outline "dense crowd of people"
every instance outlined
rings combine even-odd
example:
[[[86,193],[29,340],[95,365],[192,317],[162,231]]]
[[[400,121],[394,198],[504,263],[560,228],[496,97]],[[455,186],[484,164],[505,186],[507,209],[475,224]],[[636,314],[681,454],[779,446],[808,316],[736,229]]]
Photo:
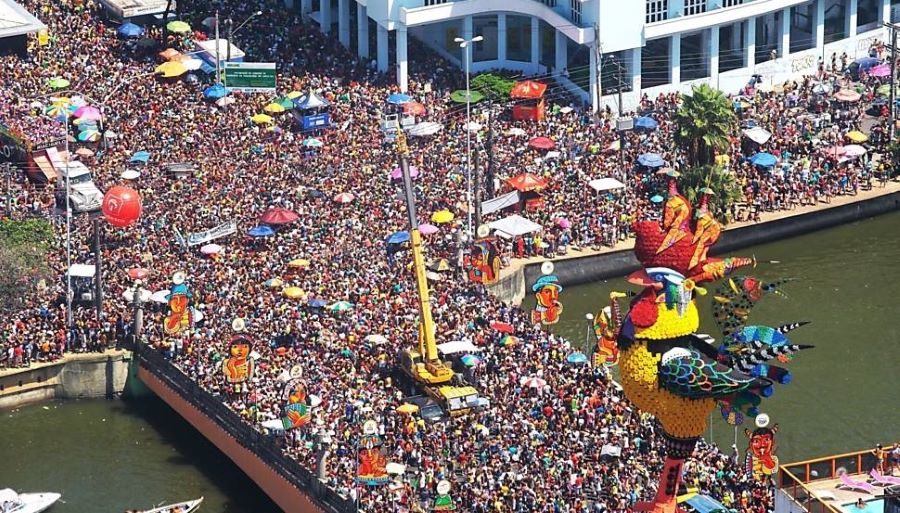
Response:
[[[568,364],[569,342],[534,325],[523,309],[502,304],[463,278],[458,267],[433,283],[433,315],[441,341],[469,340],[482,348],[481,361],[465,374],[490,405],[463,417],[434,423],[395,411],[405,399],[393,373],[396,353],[417,343],[418,309],[408,253],[388,259],[384,237],[408,227],[399,184],[388,175],[398,166],[396,149],[380,129],[393,81],[273,1],[233,2],[217,7],[236,20],[264,11],[237,40],[251,60],[279,62],[279,95],[312,91],[334,100],[330,112],[334,129],[315,132],[323,147],[306,147],[290,115],[276,115],[273,125],[250,122],[275,96],[232,94],[236,102],[221,106],[202,97],[212,78],[166,80],[147,75],[157,65],[156,52],[119,38],[91,0],[29,0],[23,3],[50,28],[50,45],[31,44],[28,57],[0,57],[0,98],[5,122],[23,131],[47,130],[48,79],[63,76],[87,102],[103,102],[107,133],[102,144],[77,144],[101,191],[123,182],[122,171],[135,168],[141,176],[126,183],[142,195],[144,215],[130,228],[103,226],[104,318],[87,305],[77,306],[72,330],[66,330],[65,280],[51,281],[16,314],[2,321],[2,366],[19,366],[72,351],[94,350],[119,344],[130,334],[132,315],[121,293],[133,284],[126,271],[145,267],[151,273],[143,285],[153,291],[171,288],[172,274],[183,270],[199,322],[182,337],[164,335],[165,304],[150,303],[145,320],[147,342],[167,354],[187,374],[254,425],[283,416],[279,389],[286,371],[298,365],[311,393],[320,398],[309,427],[287,432],[284,451],[314,469],[317,432],[333,433],[325,473],[328,485],[359,502],[361,511],[423,510],[435,499],[437,481],[451,480],[455,500],[473,512],[575,511],[627,512],[637,499],[651,496],[663,461],[653,419],[630,406],[603,369]],[[583,247],[610,245],[629,236],[630,222],[659,208],[650,200],[658,185],[652,171],[635,165],[638,154],[658,153],[675,168],[683,164],[672,143],[677,95],[644,98],[639,109],[659,121],[657,130],[628,133],[625,149],[626,174],[611,146],[618,137],[611,112],[588,116],[580,104],[554,92],[545,123],[514,122],[505,111],[492,117],[498,186],[521,171],[547,178],[542,210],[525,214],[546,229],[523,243],[522,255],[574,244]],[[742,188],[747,216],[852,193],[868,174],[886,171],[862,159],[839,163],[818,150],[861,128],[863,103],[829,102],[839,80],[786,83],[784,91],[746,95],[738,115],[771,130],[773,139],[761,146],[781,159],[773,170],[749,164],[739,133],[726,157]],[[413,43],[410,93],[444,129],[433,137],[411,138],[411,164],[422,172],[414,182],[421,223],[431,213],[448,208],[458,219],[424,238],[428,258],[457,262],[465,223],[464,112],[447,98],[462,76],[449,64]],[[753,480],[730,452],[702,443],[685,469],[685,483],[743,513],[765,513],[772,509],[770,484]],[[407,471],[382,487],[356,486],[355,444],[365,419],[375,419],[389,460],[405,465]],[[221,367],[236,318],[245,319],[256,364],[253,379],[238,391],[224,381]],[[14,204],[16,217],[46,215],[63,231],[54,195],[21,178]],[[216,240],[224,249],[211,258],[180,244],[176,235],[200,232],[229,221],[236,221],[240,233]],[[273,237],[256,239],[245,235],[272,206],[292,210],[300,219],[279,227]],[[84,216],[74,219],[75,262],[93,262],[92,229]],[[609,175],[627,183],[624,191],[595,194],[586,182]],[[195,27],[214,9],[206,2],[193,2],[182,16]],[[553,138],[559,155],[553,158],[525,144],[533,135]],[[54,273],[65,275],[64,238],[59,236],[49,259]],[[165,164],[182,162],[197,166],[195,175],[177,179],[164,172]],[[494,322],[511,324],[520,343],[501,347]],[[310,306],[313,299],[349,302],[353,308],[340,312]],[[817,87],[827,87],[825,110],[816,114]],[[168,35],[168,45],[187,51],[186,37]],[[146,166],[128,162],[136,151],[150,152]],[[522,386],[522,378],[536,376],[546,383],[541,387]],[[300,298],[284,297],[282,287],[300,287]],[[349,204],[331,201],[340,192],[354,195]],[[289,260],[308,259],[309,266],[288,268]],[[618,457],[602,453],[608,444],[622,449]],[[160,29],[149,27],[146,37],[161,39]],[[866,92],[878,84],[857,84]],[[527,135],[509,135],[514,127]]]

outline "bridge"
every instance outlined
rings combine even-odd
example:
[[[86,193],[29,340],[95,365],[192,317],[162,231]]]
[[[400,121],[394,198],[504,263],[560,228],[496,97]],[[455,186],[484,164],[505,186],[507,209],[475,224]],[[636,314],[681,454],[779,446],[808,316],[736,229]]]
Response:
[[[273,438],[257,431],[217,397],[206,391],[163,356],[151,348],[144,346],[136,348],[134,359],[138,376],[144,384],[198,430],[242,470],[287,513],[356,513],[356,506],[353,500],[342,496],[319,480],[315,474],[301,464],[285,455]]]

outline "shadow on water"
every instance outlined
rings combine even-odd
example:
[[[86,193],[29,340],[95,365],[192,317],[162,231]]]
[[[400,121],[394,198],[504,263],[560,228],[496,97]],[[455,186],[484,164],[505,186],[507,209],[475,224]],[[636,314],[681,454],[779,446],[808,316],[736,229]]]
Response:
[[[162,400],[154,396],[137,399],[123,399],[113,408],[121,414],[134,417],[148,424],[157,434],[163,443],[171,445],[177,452],[163,459],[167,465],[179,467],[192,467],[221,489],[227,498],[221,513],[269,512],[279,512],[280,508],[237,466],[213,444]]]

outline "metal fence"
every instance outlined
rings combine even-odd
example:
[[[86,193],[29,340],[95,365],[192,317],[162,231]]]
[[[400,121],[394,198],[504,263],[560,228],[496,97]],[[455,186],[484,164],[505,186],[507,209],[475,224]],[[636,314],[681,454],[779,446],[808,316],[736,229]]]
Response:
[[[285,455],[272,438],[260,433],[229,408],[218,398],[203,389],[159,353],[144,346],[138,353],[138,363],[200,412],[215,422],[233,438],[300,491],[311,498],[327,513],[350,513],[356,511],[354,502],[321,483],[312,472],[295,460]]]

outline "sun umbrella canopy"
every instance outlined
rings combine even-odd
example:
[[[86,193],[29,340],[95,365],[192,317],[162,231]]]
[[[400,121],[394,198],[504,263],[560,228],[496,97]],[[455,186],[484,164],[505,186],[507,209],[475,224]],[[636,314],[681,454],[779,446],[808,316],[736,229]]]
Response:
[[[295,221],[300,217],[294,212],[284,208],[277,207],[267,210],[260,218],[260,222],[269,225],[278,225],[287,224]]]
[[[256,238],[273,236],[275,233],[271,227],[262,225],[264,226],[258,226],[251,228],[248,232],[249,235]]]
[[[822,152],[827,156],[833,158],[838,158],[845,155],[846,151],[845,146],[832,146],[822,149]]]
[[[271,123],[275,120],[271,116],[264,114],[259,113],[251,117],[251,121],[255,124],[260,124]]]
[[[439,231],[438,227],[428,223],[420,224],[418,228],[420,233],[424,235],[430,235],[435,233]]]
[[[140,177],[140,173],[136,170],[131,169],[127,169],[120,174],[120,178],[127,180],[132,180],[136,179]]]
[[[223,248],[221,245],[215,244],[206,244],[200,248],[200,253],[207,255],[213,255],[222,252]]]
[[[536,376],[531,376],[529,377],[524,377],[520,379],[520,385],[529,388],[533,388],[538,389],[542,388],[547,385],[545,380]]]
[[[78,141],[85,142],[97,142],[100,138],[100,134],[98,130],[92,129],[81,131],[77,136]]]
[[[297,258],[288,262],[288,268],[308,268],[311,264],[309,260],[301,258]]]
[[[864,147],[856,144],[852,144],[844,147],[845,152],[845,156],[853,158],[859,157],[865,154],[868,151]]]
[[[416,137],[421,137],[433,135],[441,131],[443,127],[440,123],[429,121],[421,122],[407,129],[407,134]]]
[[[777,162],[777,158],[773,155],[769,153],[765,152],[760,152],[753,155],[750,159],[750,161],[753,165],[761,167],[770,167],[774,166]]]
[[[463,364],[468,367],[473,367],[482,361],[478,356],[470,354],[465,354],[461,359]]]
[[[498,341],[498,345],[505,347],[513,346],[519,343],[519,339],[512,335],[505,335]]]
[[[189,24],[183,21],[177,20],[168,23],[166,27],[168,31],[177,34],[185,34],[190,32],[191,28]]]
[[[301,144],[306,147],[317,148],[324,146],[324,143],[320,139],[314,138],[306,138]]]
[[[80,148],[75,151],[76,155],[84,157],[90,157],[94,155],[93,151],[87,148]]]
[[[204,98],[216,100],[224,97],[228,95],[228,89],[220,84],[214,84],[204,89],[203,94]]]
[[[98,108],[91,106],[81,106],[72,114],[76,117],[82,120],[99,120],[102,118],[102,114]]]
[[[405,403],[397,408],[396,412],[403,414],[410,414],[415,413],[419,411],[419,406],[409,403]]]
[[[890,65],[885,64],[881,64],[874,67],[869,70],[869,75],[875,77],[885,77],[890,76]]]
[[[467,102],[467,94],[466,90],[456,90],[451,93],[450,98],[452,102],[463,104]],[[476,103],[484,99],[484,95],[478,91],[470,90],[468,99],[469,103]]]
[[[215,102],[217,106],[222,107],[236,103],[236,101],[234,98],[226,96],[218,99]]]
[[[441,210],[433,213],[431,217],[431,221],[438,224],[443,224],[451,222],[455,217],[451,211],[447,210]]]
[[[581,364],[585,363],[589,360],[586,355],[580,352],[573,352],[567,356],[567,361],[572,364]]]
[[[320,308],[324,307],[327,303],[328,302],[324,300],[319,298],[314,298],[310,300],[309,299],[308,303],[311,307],[316,308]]]
[[[659,154],[651,153],[647,153],[639,156],[637,161],[639,165],[652,168],[665,166],[665,161]]]
[[[170,61],[159,65],[155,69],[155,73],[159,74],[166,78],[172,78],[181,76],[187,72],[187,67],[182,62],[174,61]]]
[[[141,150],[136,152],[130,157],[129,162],[135,163],[138,162],[143,163],[147,163],[150,157],[149,152]]]
[[[116,31],[119,37],[128,38],[140,37],[144,32],[143,28],[133,23],[128,22],[121,25]]]
[[[265,286],[269,288],[277,288],[282,286],[284,281],[279,278],[271,278],[273,279],[266,280],[264,283]]]
[[[150,272],[148,269],[142,268],[133,268],[128,270],[128,276],[133,280],[139,280],[137,279],[144,280],[149,276]]]
[[[657,194],[655,195],[653,195],[650,199],[650,201],[657,204],[662,202],[664,199],[663,197]]]
[[[834,98],[840,101],[849,102],[856,102],[861,98],[861,94],[857,92],[850,89],[842,89],[834,95]]]
[[[433,271],[441,272],[445,272],[451,270],[449,262],[447,259],[441,258],[433,261],[426,266]]]
[[[408,95],[400,93],[393,93],[387,97],[386,101],[390,104],[399,105],[412,101],[412,97]]]
[[[547,137],[535,137],[530,140],[528,144],[530,147],[544,150],[548,150],[554,148],[555,144],[553,140]]]
[[[64,78],[60,77],[54,77],[47,82],[49,86],[54,89],[62,89],[67,87],[70,85],[70,81]]]
[[[297,299],[301,297],[305,294],[303,290],[295,286],[285,288],[282,292],[283,296],[290,299]]]
[[[514,127],[507,130],[506,134],[510,136],[524,136],[527,134],[525,130],[521,128],[517,127]]]
[[[402,169],[398,167],[392,170],[390,174],[391,179],[397,180],[402,178]],[[415,166],[411,166],[409,170],[410,176],[412,178],[419,176],[419,169]]]
[[[521,174],[509,179],[507,182],[511,187],[521,192],[527,192],[535,190],[539,190],[545,188],[548,184],[546,180],[531,173],[523,173]]]
[[[351,193],[343,192],[345,193],[340,193],[334,196],[333,201],[339,203],[344,204],[352,202],[356,197]]]
[[[388,236],[386,240],[388,244],[398,244],[406,242],[410,240],[410,233],[407,231],[398,231]]]
[[[336,312],[342,312],[347,311],[353,309],[354,305],[352,303],[345,301],[339,301],[327,306],[329,311]]]
[[[634,122],[634,127],[639,129],[650,130],[655,130],[658,126],[658,122],[654,119],[650,117],[646,116],[638,117]]]
[[[282,113],[286,110],[283,106],[278,103],[270,103],[264,107],[264,112],[275,113]]]
[[[855,130],[847,133],[846,138],[855,143],[860,143],[868,141],[869,137],[860,131]]]
[[[511,334],[515,332],[515,328],[511,324],[504,322],[495,320],[490,323],[490,327],[495,330],[501,333],[507,334]]]
[[[417,102],[408,102],[403,104],[403,112],[407,114],[416,115],[422,115],[426,114],[426,110],[425,106],[421,103]]]

